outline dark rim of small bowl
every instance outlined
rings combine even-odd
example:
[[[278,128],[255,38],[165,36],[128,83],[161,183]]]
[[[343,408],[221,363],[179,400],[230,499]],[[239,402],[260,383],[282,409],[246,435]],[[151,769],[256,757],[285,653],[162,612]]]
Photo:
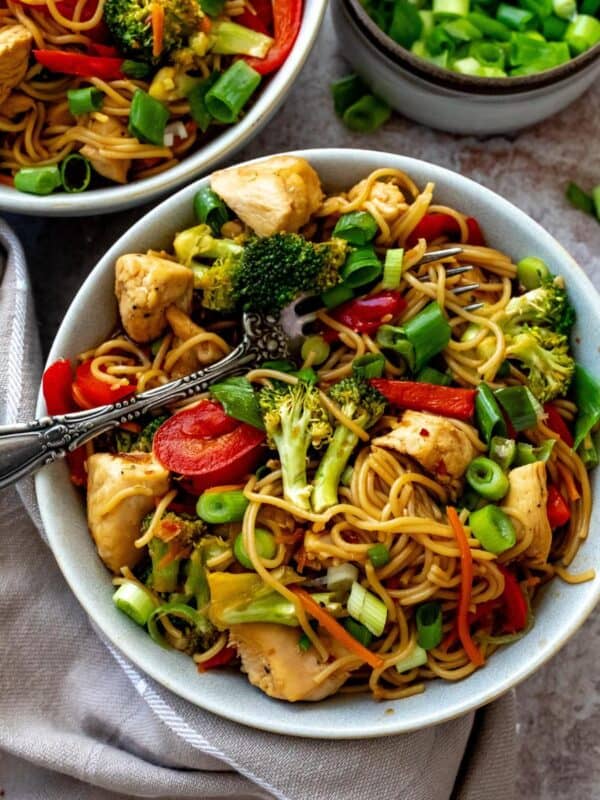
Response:
[[[457,73],[430,63],[416,56],[386,35],[369,16],[358,0],[338,0],[361,33],[375,48],[395,64],[431,83],[447,88],[467,93],[492,95],[509,94],[530,91],[555,84],[576,74],[600,57],[600,43],[580,55],[557,67],[534,75],[502,78],[478,78]]]

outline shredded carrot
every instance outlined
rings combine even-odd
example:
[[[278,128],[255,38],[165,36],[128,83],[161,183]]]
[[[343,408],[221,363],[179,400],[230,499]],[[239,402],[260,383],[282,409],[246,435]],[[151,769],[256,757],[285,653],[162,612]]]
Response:
[[[151,22],[153,41],[152,53],[154,57],[159,57],[163,50],[164,34],[164,26],[165,14],[163,5],[158,2],[153,2],[151,9]]]
[[[352,636],[324,609],[304,590],[295,586],[292,590],[297,596],[307,612],[316,619],[323,628],[341,644],[375,669],[383,667],[384,661],[378,654],[374,653],[366,648]]]
[[[235,491],[240,490],[244,488],[245,484],[239,483],[241,484],[235,484],[216,486],[207,488],[202,492],[205,494],[217,493],[221,493],[231,491]]]
[[[120,427],[125,430],[129,432],[137,434],[141,432],[142,427],[139,423],[131,422],[123,422]]]
[[[572,473],[561,463],[559,461],[556,466],[567,491],[568,498],[573,502],[579,500],[581,496],[575,484]]]
[[[201,31],[206,34],[209,34],[212,28],[212,22],[208,16],[204,16],[201,21],[200,26]]]
[[[447,516],[456,537],[460,554],[461,570],[461,581],[458,610],[457,614],[459,638],[470,661],[477,666],[482,666],[484,662],[482,654],[471,638],[468,617],[469,608],[471,600],[473,577],[472,555],[463,526],[455,509],[449,506],[447,510]]]

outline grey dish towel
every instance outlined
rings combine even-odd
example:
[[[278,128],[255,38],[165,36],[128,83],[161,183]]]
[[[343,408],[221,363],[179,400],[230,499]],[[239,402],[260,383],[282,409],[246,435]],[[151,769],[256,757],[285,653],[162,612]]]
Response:
[[[514,699],[512,693],[476,714],[408,735],[350,742],[299,739],[255,731],[198,709],[137,672],[123,657],[103,643],[68,588],[43,538],[31,480],[0,493],[0,619],[3,623],[0,650],[0,786],[8,800],[103,800],[138,797],[171,798],[279,798],[283,800],[449,800],[510,800],[514,795],[516,748]],[[7,253],[0,290],[0,410],[3,423],[32,417],[41,370],[41,360],[24,255],[14,233],[0,220],[0,245]]]

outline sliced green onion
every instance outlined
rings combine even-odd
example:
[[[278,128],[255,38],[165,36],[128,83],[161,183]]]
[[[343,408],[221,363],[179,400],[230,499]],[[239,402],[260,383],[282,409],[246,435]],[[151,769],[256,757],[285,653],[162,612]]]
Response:
[[[342,116],[346,110],[363,96],[369,92],[368,88],[357,74],[350,74],[338,80],[331,84],[331,90],[333,98],[335,111],[338,116]]]
[[[580,13],[591,16],[596,16],[600,10],[600,0],[583,0],[580,9]]]
[[[574,207],[591,215],[594,213],[594,203],[592,197],[586,193],[583,189],[573,182],[570,182],[567,187],[566,192],[566,198]]]
[[[231,55],[245,55],[260,58],[265,58],[274,43],[272,38],[262,33],[229,20],[218,20],[212,24],[210,34],[212,43],[210,49],[214,54]]]
[[[326,584],[328,590],[334,592],[346,593],[350,590],[354,582],[358,581],[359,572],[358,568],[353,564],[346,562],[338,565],[332,566],[327,569]]]
[[[568,22],[553,15],[551,15],[543,20],[542,27],[542,32],[547,41],[560,41],[564,39],[564,36],[568,26]]]
[[[516,466],[520,466],[537,462],[538,461],[547,462],[556,443],[556,439],[548,439],[540,445],[536,447],[528,443],[519,442],[516,447],[516,454],[514,464]]]
[[[354,376],[366,379],[378,378],[383,375],[385,367],[385,357],[380,353],[367,353],[352,360],[352,371]]]
[[[162,147],[164,143],[165,128],[169,117],[169,111],[166,106],[139,88],[134,94],[131,104],[129,120],[129,132],[141,142],[150,143]]]
[[[310,639],[307,634],[303,632],[298,641],[298,646],[301,652],[306,652],[312,647],[312,643]]]
[[[145,625],[156,607],[152,598],[148,592],[132,581],[128,581],[120,585],[113,595],[113,600],[114,604],[118,609],[126,614],[135,622],[141,626]]]
[[[459,43],[466,42],[470,42],[481,39],[483,35],[479,29],[465,18],[448,21],[442,25],[444,31],[453,39]]]
[[[381,99],[371,94],[367,94],[347,108],[343,115],[343,121],[348,128],[356,132],[365,133],[372,133],[380,127],[388,120],[391,115],[391,109],[387,103]]]
[[[358,248],[351,253],[342,268],[340,273],[343,280],[343,284],[353,289],[362,287],[374,281],[381,275],[382,269],[382,265],[373,247],[368,246]]]
[[[534,20],[534,16],[531,12],[516,6],[512,6],[505,3],[500,3],[497,10],[496,15],[497,20],[513,30],[518,31],[524,31],[530,23]]]
[[[496,377],[501,378],[505,378],[509,376],[511,371],[510,361],[506,359],[501,362],[501,363],[496,373]]]
[[[344,628],[358,641],[365,647],[369,647],[371,645],[373,638],[372,633],[363,625],[350,617],[344,621]]]
[[[121,66],[121,72],[130,78],[142,80],[150,76],[152,68],[148,63],[125,59]]]
[[[203,616],[191,607],[183,603],[177,602],[169,602],[154,609],[147,621],[147,626],[148,632],[153,641],[163,647],[170,648],[169,644],[159,629],[158,623],[163,616],[172,616],[188,624],[195,629],[202,629],[208,624]]]
[[[88,188],[91,180],[91,166],[89,160],[85,158],[77,153],[70,153],[62,162],[60,166],[60,172],[63,188],[70,193],[77,193],[83,191]]]
[[[257,398],[252,384],[243,376],[228,378],[210,387],[210,392],[222,405],[227,415],[250,425],[264,431],[264,425]]]
[[[104,99],[104,93],[100,90],[92,86],[69,90],[67,92],[68,105],[70,113],[76,116],[98,110],[102,107]]]
[[[388,549],[385,545],[378,543],[367,550],[367,556],[375,568],[380,568],[385,566],[390,560],[390,554]]]
[[[507,436],[507,429],[503,415],[491,389],[487,384],[482,382],[478,385],[478,389],[475,401],[475,417],[477,426],[485,442],[489,442],[493,436]]]
[[[554,14],[558,17],[569,21],[577,12],[577,4],[576,0],[552,0],[552,7]]]
[[[17,190],[23,192],[38,195],[49,195],[57,188],[61,186],[61,180],[59,168],[55,165],[40,167],[26,167],[19,170],[14,177],[14,185]]]
[[[199,498],[196,505],[196,510],[198,517],[210,524],[223,524],[241,521],[247,508],[249,503],[242,490],[227,490],[229,491],[219,492],[214,491],[204,492]]]
[[[312,363],[319,365],[325,362],[329,356],[330,352],[330,346],[321,335],[313,335],[306,338],[303,343],[301,349],[301,356],[304,361],[312,355],[313,358]]]
[[[477,60],[481,65],[495,67],[503,69],[505,60],[505,52],[503,47],[497,43],[484,41],[476,41],[471,43],[469,50],[469,54]]]
[[[426,650],[430,650],[438,646],[442,639],[442,611],[440,603],[436,601],[431,601],[417,607],[416,614],[417,640],[419,646]]]
[[[225,123],[232,123],[236,121],[241,111],[261,82],[261,75],[243,60],[237,60],[218,79],[205,95],[205,104],[210,114],[219,121]]]
[[[261,528],[256,528],[254,531],[255,545],[258,556],[263,559],[271,559],[275,557],[278,548],[273,534],[266,530]],[[240,532],[236,537],[234,543],[233,552],[235,557],[240,564],[250,570],[255,569],[245,548],[243,540],[243,534]]]
[[[375,636],[379,636],[383,633],[387,619],[387,608],[380,598],[369,592],[359,582],[354,582],[348,600],[347,607],[349,615],[361,623]]]
[[[399,673],[403,673],[424,665],[427,663],[427,651],[417,644],[415,645],[409,654],[402,660],[396,663],[395,668]]]
[[[409,371],[415,372],[415,350],[413,345],[406,337],[404,328],[387,324],[383,324],[378,328],[376,336],[376,343],[389,355],[393,353],[396,360],[406,363]]]
[[[354,246],[361,247],[367,244],[374,238],[378,230],[378,225],[376,221],[370,213],[362,211],[358,211],[342,215],[338,220],[332,232],[332,237],[344,239]]]
[[[573,53],[577,55],[591,48],[600,41],[600,20],[588,15],[582,14],[578,14],[570,23],[565,34],[565,41]]]
[[[541,407],[532,394],[529,389],[523,386],[512,386],[499,389],[494,392],[495,397],[506,412],[510,420],[516,431],[521,431],[536,426],[539,417]]]
[[[389,37],[402,46],[409,49],[416,40],[420,37],[423,27],[423,23],[415,5],[407,0],[395,0],[393,8],[393,12],[391,21],[387,31]]]
[[[439,353],[447,346],[451,336],[451,329],[445,317],[441,308],[437,302],[431,302],[414,317],[406,322],[403,327],[407,338],[414,347],[415,357],[414,371],[418,371],[432,358]]]
[[[466,479],[470,486],[483,497],[489,500],[500,500],[505,496],[509,488],[509,481],[499,464],[487,457],[481,456],[471,461],[466,472]]]
[[[594,204],[595,215],[599,221],[600,219],[600,185],[597,185],[592,191],[592,197]]]
[[[510,40],[511,34],[511,29],[502,23],[480,12],[473,12],[468,14],[467,19],[481,31],[485,36],[497,41],[506,42]]]
[[[204,187],[198,191],[194,197],[193,204],[195,215],[198,221],[203,224],[208,224],[215,236],[219,237],[222,226],[229,220],[229,214],[226,206],[222,199],[209,187]]]
[[[493,436],[490,442],[489,451],[489,457],[500,466],[503,471],[507,471],[515,459],[516,451],[516,444],[514,440],[500,436]]]
[[[190,108],[190,114],[202,132],[206,132],[213,120],[213,116],[208,109],[206,102],[206,95],[219,79],[219,73],[215,71],[208,77],[192,88],[186,95]]]
[[[467,487],[460,500],[460,506],[472,511],[482,507],[486,502],[477,492],[470,487]]]
[[[447,386],[451,384],[452,380],[449,375],[431,367],[425,365],[419,372],[416,377],[417,381],[434,385]]]
[[[456,17],[465,17],[469,12],[469,0],[433,0],[432,11],[436,20],[443,20]]]
[[[528,33],[514,33],[511,40],[509,56],[511,64],[516,67],[532,68],[539,72],[538,66],[542,69],[548,69],[568,61],[570,57],[568,48],[564,42],[545,42],[541,36],[541,41],[534,38]]]
[[[422,26],[422,31],[421,36],[434,29],[434,22],[433,13],[431,10],[419,9],[418,13],[421,20]]]
[[[542,20],[548,17],[552,12],[552,6],[553,4],[552,0],[520,0],[520,5],[526,9],[532,12],[537,19],[535,20]],[[539,33],[537,30],[535,33]]]
[[[547,279],[551,277],[551,273],[546,263],[541,258],[530,256],[519,261],[517,265],[517,277],[520,283],[528,290],[538,288]]]
[[[499,554],[513,547],[516,542],[516,532],[512,521],[504,511],[495,505],[487,505],[480,509],[471,512],[469,518],[469,524],[472,534],[480,543],[484,549],[495,554]]]
[[[446,33],[443,28],[435,26],[433,30],[426,34],[425,39],[425,43],[428,50],[433,56],[438,56],[445,52],[454,52],[456,42]]]
[[[404,251],[401,247],[397,249],[388,249],[386,253],[384,264],[382,281],[381,283],[382,289],[398,289],[402,275]]]
[[[334,286],[322,293],[321,298],[326,308],[331,309],[336,307],[352,299],[354,295],[353,291],[349,285],[343,283]]]

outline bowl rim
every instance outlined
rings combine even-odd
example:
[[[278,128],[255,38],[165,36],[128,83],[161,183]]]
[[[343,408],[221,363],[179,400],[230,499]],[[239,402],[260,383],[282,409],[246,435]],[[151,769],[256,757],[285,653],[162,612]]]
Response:
[[[385,34],[371,18],[358,0],[334,0],[343,8],[350,20],[373,47],[396,66],[405,69],[431,84],[463,93],[481,95],[509,95],[530,92],[565,81],[584,70],[591,64],[600,59],[600,42],[588,50],[565,63],[553,68],[534,75],[498,78],[480,77],[464,75],[436,65],[416,56]]]
[[[457,700],[437,707],[432,703],[418,715],[418,721],[405,720],[401,713],[386,716],[383,711],[376,721],[354,730],[346,718],[325,729],[321,717],[312,718],[305,704],[294,704],[294,713],[278,716],[281,701],[271,701],[272,715],[261,716],[260,711],[232,705],[223,708],[223,692],[215,699],[209,692],[201,693],[186,684],[173,681],[169,667],[158,667],[159,659],[149,658],[147,664],[127,637],[120,636],[107,622],[105,613],[97,609],[98,601],[86,577],[70,570],[68,548],[61,549],[62,516],[52,505],[55,468],[64,465],[54,464],[35,475],[35,488],[41,516],[50,547],[67,582],[82,606],[106,637],[129,661],[164,687],[195,705],[233,721],[273,733],[312,738],[343,739],[370,738],[419,730],[457,718],[496,699],[532,674],[555,655],[582,625],[600,599],[600,569],[583,599],[579,599],[572,617],[553,637],[541,639],[532,655],[520,659],[518,669],[504,670],[501,677],[462,700]],[[340,170],[348,160],[365,159],[365,171],[378,163],[388,163],[408,172],[424,165],[432,181],[437,183],[473,184],[483,204],[494,203],[498,214],[528,225],[537,237],[569,264],[569,284],[578,284],[578,291],[587,298],[596,315],[600,317],[600,297],[587,275],[549,232],[509,201],[486,187],[453,171],[420,159],[378,151],[349,148],[317,148],[291,151],[275,155],[296,155],[318,165],[323,161],[337,163]],[[88,276],[69,307],[48,356],[47,364],[63,356],[61,339],[76,325],[85,302],[93,296],[95,284],[123,250],[122,241],[143,231],[146,236],[168,207],[176,208],[183,202],[190,202],[193,194],[210,179],[206,176],[157,206],[145,215],[113,244]],[[40,386],[37,408],[38,417],[46,412]],[[61,474],[61,488],[68,476],[65,469]],[[383,703],[407,703],[414,698]],[[263,156],[243,163],[250,164],[262,160]]]
[[[210,171],[250,141],[270,119],[287,97],[313,48],[323,20],[328,0],[306,0],[301,27],[291,52],[282,66],[269,80],[247,114],[235,125],[228,126],[201,148],[166,171],[139,181],[72,194],[64,192],[42,197],[17,191],[13,188],[0,185],[0,211],[31,216],[80,216],[109,213],[141,205],[175,190]]]

